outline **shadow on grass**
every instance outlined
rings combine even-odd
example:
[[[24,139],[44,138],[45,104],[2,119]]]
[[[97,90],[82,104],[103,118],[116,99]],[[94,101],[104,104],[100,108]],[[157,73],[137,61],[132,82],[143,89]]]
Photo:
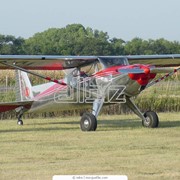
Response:
[[[98,122],[99,125],[104,125],[110,127],[118,127],[116,126],[123,127],[136,127],[134,128],[142,126],[142,121],[139,119],[140,120],[136,119],[128,120],[124,120],[120,119],[122,120],[99,120],[99,124]],[[157,128],[167,128],[176,127],[180,127],[180,118],[178,122],[178,120],[172,121],[160,121],[159,123],[159,127]]]
[[[111,127],[109,126],[115,127],[117,126],[122,127],[120,126],[129,127],[137,127],[141,125],[141,120],[125,120],[119,119],[121,120],[99,120],[97,121],[99,126],[103,125],[104,126]],[[25,125],[27,126],[38,125],[42,126],[40,125],[80,125],[80,120],[78,121],[69,121],[53,122],[38,123],[30,124]]]
[[[26,124],[22,127],[17,128],[19,129],[14,129],[0,130],[0,133],[4,133],[21,132],[34,132],[39,131],[43,132],[52,131],[70,131],[79,129],[80,131],[80,122],[78,121],[64,121],[62,122],[56,122],[38,123]],[[98,131],[104,130],[104,128],[108,128],[105,130],[107,131],[114,128],[114,130],[121,130],[129,128],[135,129],[140,128],[142,127],[142,123],[141,120],[134,119],[129,120],[129,119],[122,120],[122,119],[120,120],[98,120]],[[177,121],[160,121],[159,127],[157,127],[161,129],[163,128],[167,128],[180,127],[180,121],[176,120]],[[40,126],[45,126],[43,125],[69,125],[69,127],[42,127]],[[25,128],[29,126],[37,126],[35,127],[27,128]],[[76,127],[72,127],[71,125],[77,125]],[[37,127],[38,125],[40,127]]]
[[[105,127],[109,128],[108,127],[112,128],[114,127],[119,128],[117,127],[122,128],[137,128],[142,127],[142,121],[139,119],[130,119],[132,120],[127,119],[123,120],[121,119],[119,120],[98,120],[98,126],[101,127],[101,126]],[[160,121],[158,129],[159,128],[165,128],[180,127],[180,120],[175,120],[177,121]],[[73,121],[69,122],[63,121],[65,122],[58,122],[46,123],[48,124],[71,125],[79,125],[80,122],[78,121]],[[40,123],[39,125],[41,125]]]
[[[0,130],[0,134],[3,133],[14,133],[18,132],[16,133],[21,132],[19,133],[24,132],[39,132],[37,131],[42,132],[57,131],[69,131],[78,129],[78,127],[73,128],[75,127],[64,128],[62,127],[63,128],[59,127],[54,127],[40,128],[42,127],[36,128],[38,127],[32,128],[26,128],[26,129],[19,127],[19,129],[14,129]],[[24,126],[26,126],[25,124]]]
[[[57,130],[61,131],[60,130],[64,131],[68,131],[77,129],[79,128],[74,128],[70,127],[72,128],[35,128],[21,129],[12,129],[4,130],[0,130],[0,133],[4,133],[19,132],[37,132],[38,131],[42,132],[55,131],[59,131]]]
[[[124,128],[137,128],[141,127],[141,120],[130,120],[126,119],[124,120],[120,119],[122,120],[99,120],[98,125],[98,126],[103,127],[101,126],[109,128],[115,128],[117,131],[117,128],[123,129]]]
[[[159,126],[159,128],[169,128],[176,127],[180,127],[180,120],[178,121],[160,121]]]

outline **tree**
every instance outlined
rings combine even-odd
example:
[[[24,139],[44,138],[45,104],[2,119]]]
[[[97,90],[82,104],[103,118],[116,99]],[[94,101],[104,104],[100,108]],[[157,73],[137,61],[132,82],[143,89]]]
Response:
[[[111,55],[112,53],[112,47],[108,40],[109,38],[108,34],[105,32],[100,31],[96,30],[93,31],[91,28],[86,28],[83,26],[79,24],[71,24],[73,25],[68,25],[64,28],[59,29],[57,28],[52,28],[45,31],[44,32],[35,34],[33,37],[26,40],[24,45],[24,49],[27,55],[28,54],[49,54],[54,55],[52,54],[61,55]]]
[[[125,48],[125,54],[132,55],[148,54],[152,52],[146,52],[149,50],[148,43],[148,42],[140,38],[135,38],[130,41],[126,43]]]
[[[180,53],[180,44],[177,42],[171,42],[166,40],[162,38],[161,39],[153,40],[151,40],[151,49],[154,53],[155,54],[169,54]]]
[[[121,39],[114,38],[110,40],[112,48],[113,48],[113,54],[116,55],[124,55],[125,53],[125,41]]]
[[[127,42],[121,39],[115,38],[110,39],[107,32],[100,31],[96,29],[94,30],[89,27],[85,28],[82,24],[70,24],[63,28],[51,28],[43,32],[37,33],[32,37],[27,39],[26,40],[20,37],[17,38],[13,36],[9,35],[0,35],[0,54],[21,54],[58,55],[112,55],[138,55],[143,54],[147,55],[154,54],[173,54],[180,53],[180,43],[176,41],[172,42],[164,39],[163,38],[155,40],[150,39],[148,40],[144,40],[137,37]]]
[[[17,55],[20,54],[24,54],[23,49],[22,51],[22,46],[24,42],[24,39],[20,37],[16,38],[13,36],[9,35],[5,36],[6,35],[0,35],[0,54],[14,55],[17,54]]]

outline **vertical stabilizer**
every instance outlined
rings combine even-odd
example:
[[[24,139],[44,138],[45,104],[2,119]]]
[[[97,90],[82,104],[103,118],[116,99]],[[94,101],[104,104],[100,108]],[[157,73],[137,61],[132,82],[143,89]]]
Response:
[[[31,83],[27,74],[28,73],[18,70],[17,69],[15,75],[16,73],[16,100],[19,101],[25,101],[32,100],[34,96],[33,97],[32,87]]]

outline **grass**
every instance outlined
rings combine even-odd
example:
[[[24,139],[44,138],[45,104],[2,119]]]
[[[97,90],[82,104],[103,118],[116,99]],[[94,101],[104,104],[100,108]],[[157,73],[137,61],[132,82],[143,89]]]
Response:
[[[79,117],[68,117],[56,119],[25,119],[23,127],[17,126],[15,120],[0,121],[0,170],[0,180],[11,179],[15,179],[22,180],[35,179],[39,180],[52,179],[53,175],[79,174],[102,175],[127,175],[130,180],[153,179],[180,179],[180,173],[180,113],[160,113],[160,127],[156,129],[149,129],[141,127],[141,121],[135,115],[103,116],[99,117],[97,132],[80,132],[79,125]]]
[[[161,83],[162,82],[151,87],[142,92],[135,100],[136,103],[141,110],[151,109],[162,112],[171,111],[171,112],[174,111],[179,112],[180,110],[180,82],[178,81],[169,81]]]

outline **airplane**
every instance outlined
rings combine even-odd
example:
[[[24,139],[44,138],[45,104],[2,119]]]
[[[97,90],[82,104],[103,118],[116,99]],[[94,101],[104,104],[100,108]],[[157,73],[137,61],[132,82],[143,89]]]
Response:
[[[142,121],[142,126],[150,128],[157,128],[159,124],[159,118],[155,111],[147,111],[144,113],[135,105],[133,98],[138,95],[144,90],[176,73],[180,70],[180,54],[168,54],[166,55],[139,55],[117,56],[61,56],[39,55],[0,55],[0,69],[15,69],[16,73],[16,96],[17,98],[15,102],[10,102],[0,103],[0,112],[15,110],[18,114],[18,120],[16,124],[23,125],[22,117],[25,112],[49,112],[62,110],[91,108],[91,111],[83,112],[80,122],[80,127],[82,131],[95,131],[97,128],[97,118],[102,107],[104,105],[119,103],[125,103]],[[48,77],[31,70],[57,70],[64,71],[64,79],[56,79]],[[48,83],[32,86],[27,73],[49,81]],[[164,74],[161,78],[156,78],[157,73]]]

